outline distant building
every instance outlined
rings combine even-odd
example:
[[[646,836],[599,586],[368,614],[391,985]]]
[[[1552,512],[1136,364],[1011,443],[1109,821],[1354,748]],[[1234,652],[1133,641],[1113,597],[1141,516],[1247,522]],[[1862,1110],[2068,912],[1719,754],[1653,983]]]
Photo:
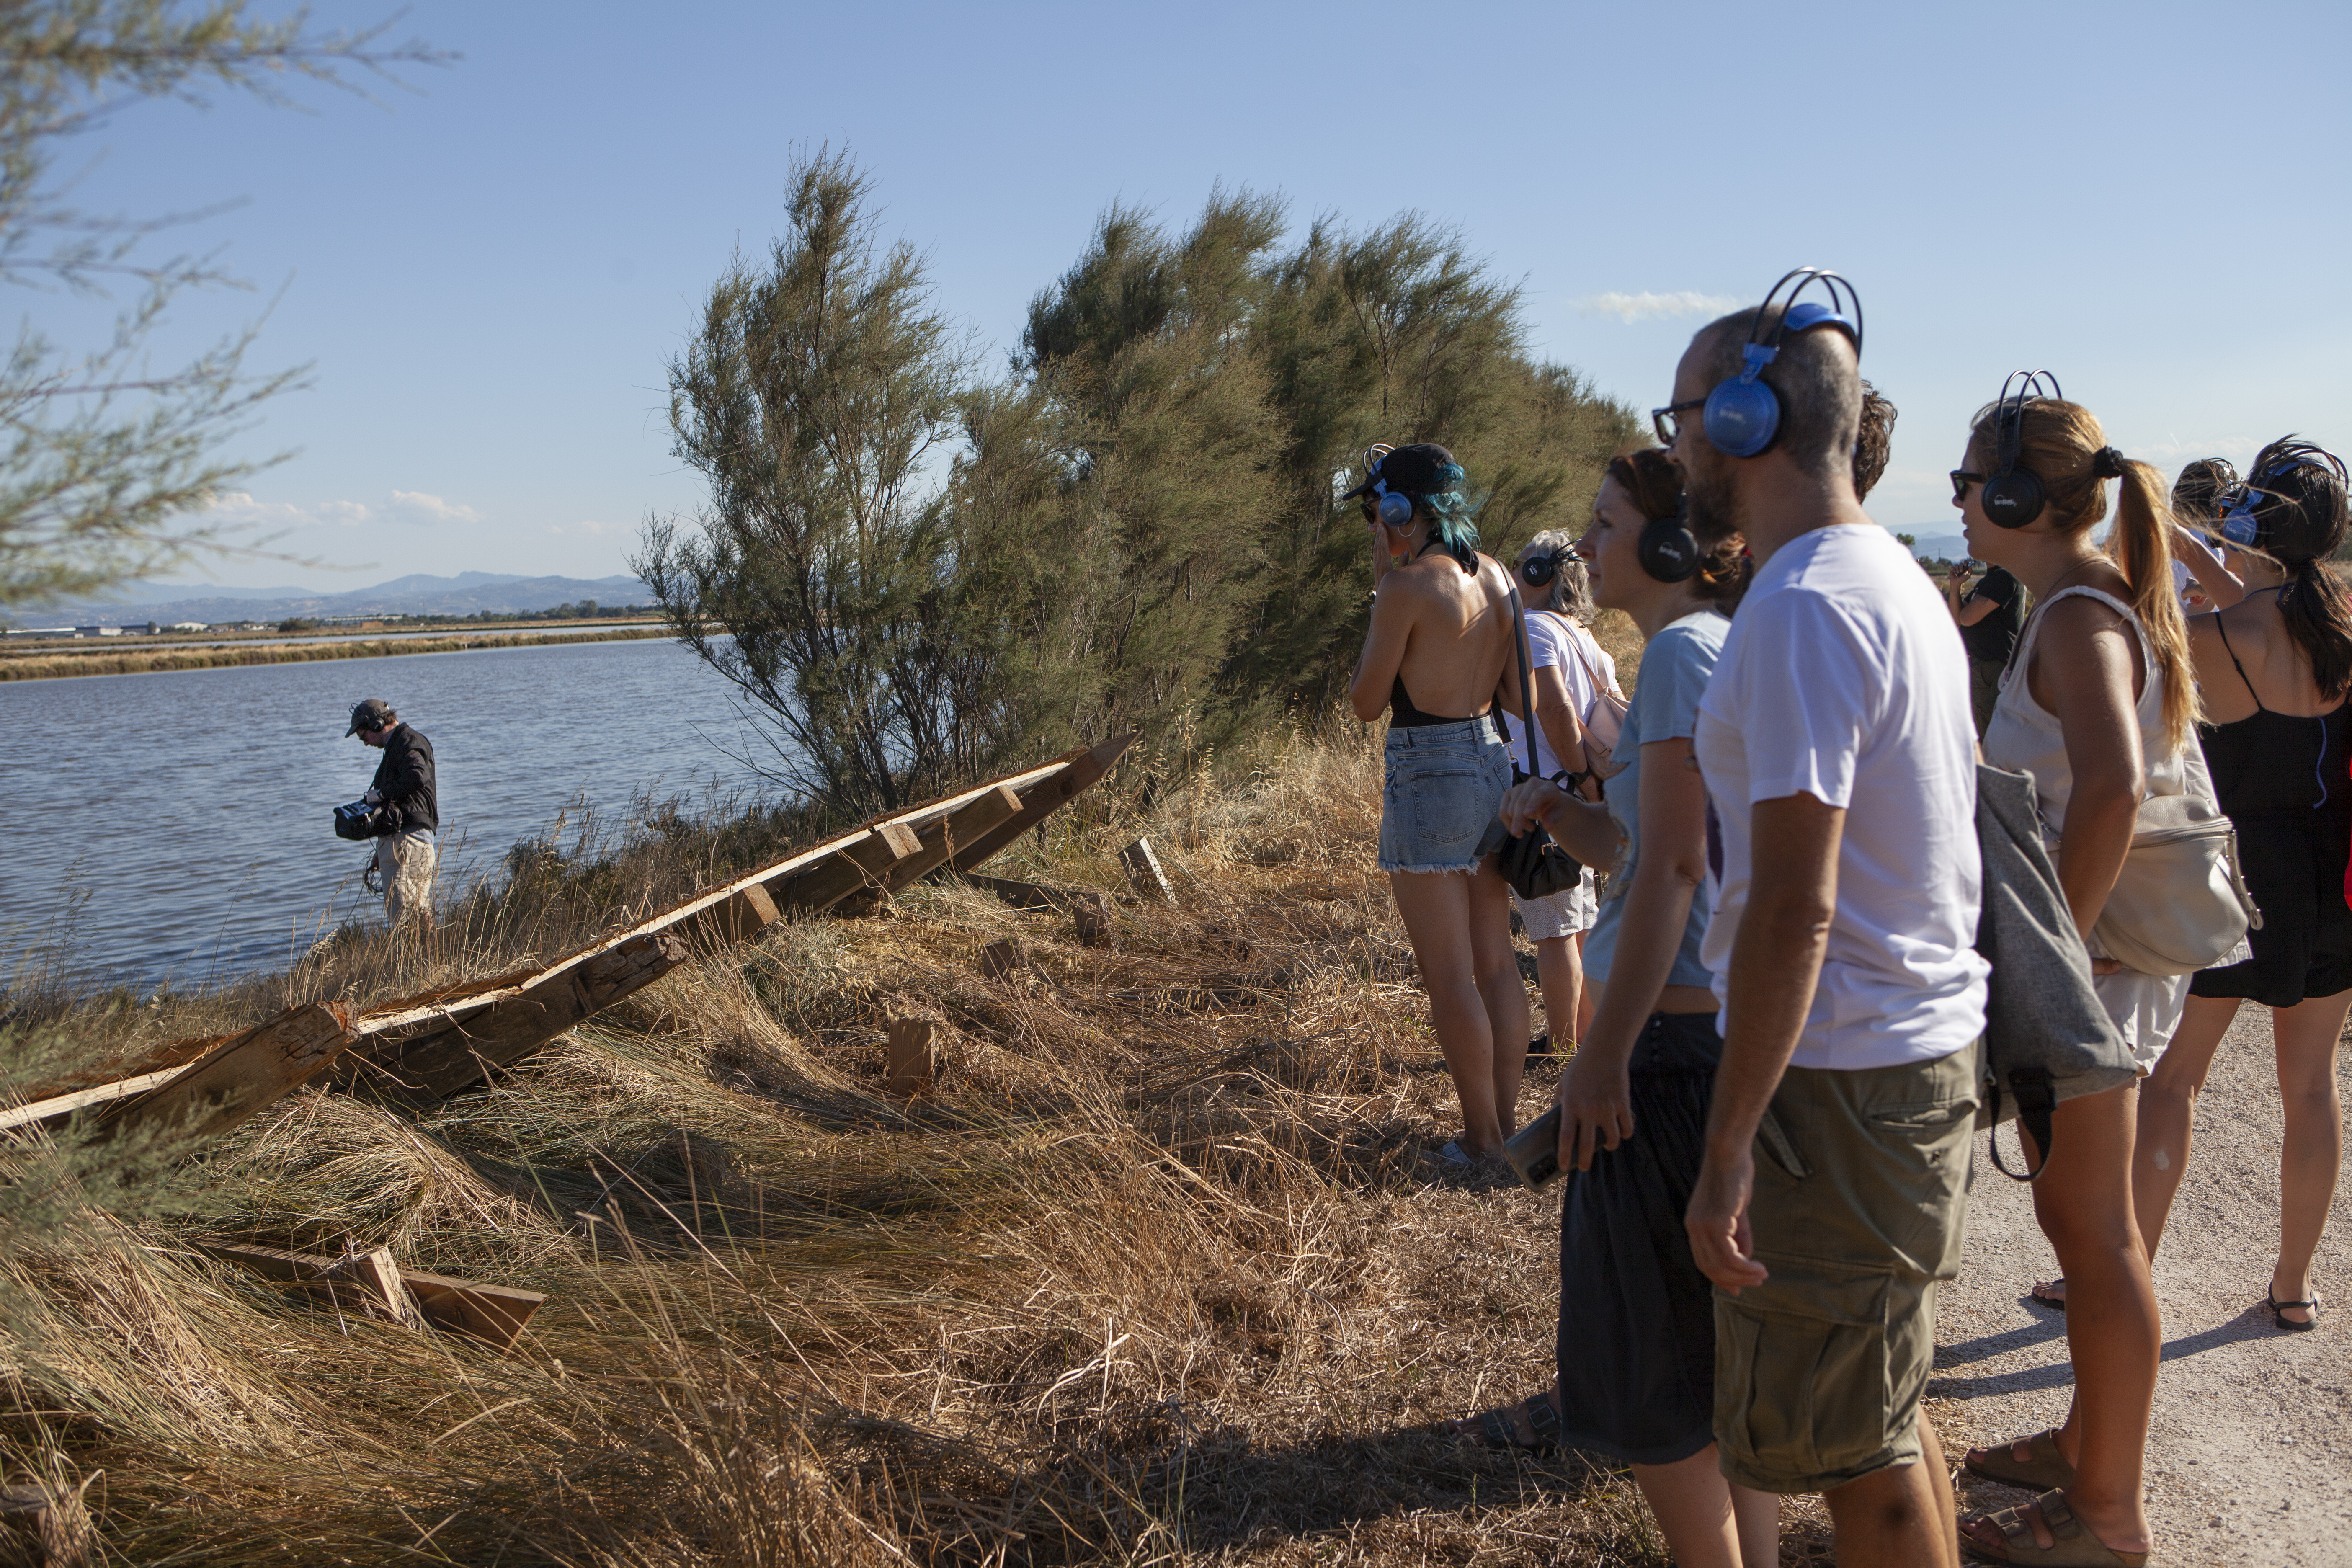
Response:
[[[197,622],[182,622],[171,624],[166,629],[173,632],[193,633],[202,633],[213,629],[208,624]]]

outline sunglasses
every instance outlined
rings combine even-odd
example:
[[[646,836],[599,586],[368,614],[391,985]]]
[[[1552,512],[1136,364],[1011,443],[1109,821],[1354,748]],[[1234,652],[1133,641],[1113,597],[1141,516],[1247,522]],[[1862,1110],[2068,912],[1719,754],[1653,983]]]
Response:
[[[1677,438],[1681,416],[1689,412],[1704,408],[1706,399],[1699,398],[1673,404],[1652,410],[1654,428],[1662,445],[1672,446]]]
[[[1965,505],[1969,489],[1971,485],[1984,483],[1986,476],[1977,472],[1955,468],[1948,473],[1953,488],[1953,501],[1956,506]]]

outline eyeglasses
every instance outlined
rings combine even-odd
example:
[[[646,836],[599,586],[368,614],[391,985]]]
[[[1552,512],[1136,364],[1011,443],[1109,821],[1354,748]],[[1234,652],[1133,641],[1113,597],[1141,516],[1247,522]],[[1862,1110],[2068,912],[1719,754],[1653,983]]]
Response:
[[[1949,477],[1953,486],[1953,501],[1956,506],[1965,505],[1969,486],[1983,483],[1987,476],[1973,471],[1958,469],[1949,471]]]
[[[1652,410],[1654,430],[1662,445],[1673,446],[1677,438],[1681,416],[1691,411],[1703,408],[1706,400],[1700,398],[1676,403]]]

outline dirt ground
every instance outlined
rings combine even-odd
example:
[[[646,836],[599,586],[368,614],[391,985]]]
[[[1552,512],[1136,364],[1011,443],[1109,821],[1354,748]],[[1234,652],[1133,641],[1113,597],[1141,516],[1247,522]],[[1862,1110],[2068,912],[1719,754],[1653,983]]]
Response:
[[[2352,1564],[2352,1374],[2346,1352],[2352,1284],[2352,1190],[2341,1185],[2314,1275],[2324,1305],[2318,1330],[2306,1335],[2278,1332],[2262,1302],[2277,1247],[2277,1166],[2281,1120],[2267,1010],[2247,1005],[2221,1047],[2198,1115],[2191,1167],[2171,1215],[2155,1272],[2164,1324],[2164,1345],[2147,1468],[2150,1516],[2166,1568]],[[1934,1400],[1979,1442],[2027,1435],[2063,1421],[2072,1387],[2062,1315],[2028,1300],[2031,1283],[2056,1273],[2053,1256],[2033,1220],[2030,1189],[1992,1171],[1979,1137],[1966,1264],[1941,1303]],[[1964,1515],[2020,1501],[2028,1494],[1964,1477]]]

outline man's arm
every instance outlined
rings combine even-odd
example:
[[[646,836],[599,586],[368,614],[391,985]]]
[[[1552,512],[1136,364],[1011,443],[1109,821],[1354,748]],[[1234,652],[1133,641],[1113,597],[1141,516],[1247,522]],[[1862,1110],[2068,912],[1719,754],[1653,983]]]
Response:
[[[1753,856],[1748,898],[1734,942],[1726,1003],[1726,1037],[1710,1105],[1704,1162],[1685,1218],[1696,1261],[1710,1279],[1728,1291],[1763,1283],[1769,1272],[1750,1256],[1747,1209],[1753,1188],[1753,1141],[1803,1029],[1816,990],[1836,905],[1838,857],[1845,811],[1804,793],[1756,804],[1751,809]]]

